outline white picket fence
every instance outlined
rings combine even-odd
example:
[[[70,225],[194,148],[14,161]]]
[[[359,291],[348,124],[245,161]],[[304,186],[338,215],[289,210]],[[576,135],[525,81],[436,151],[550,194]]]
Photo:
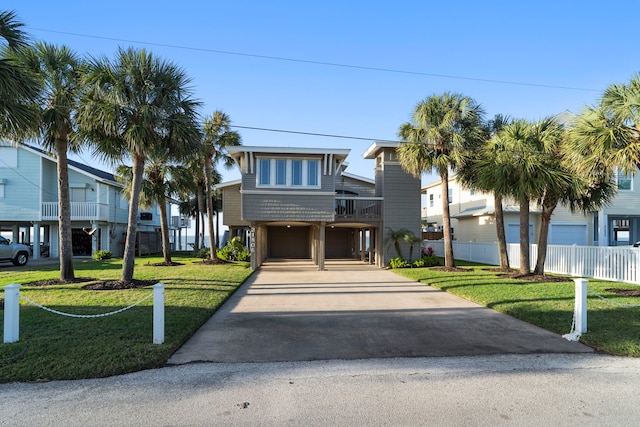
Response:
[[[626,247],[615,247],[548,245],[545,267],[545,272],[579,277],[594,278],[636,284],[640,284],[640,248]],[[461,242],[453,241],[454,258],[458,259],[492,265],[499,265],[499,260],[497,243]],[[508,244],[509,261],[512,268],[519,268],[520,256],[519,244]],[[435,241],[425,240],[422,247],[431,247],[439,257],[444,255],[444,240]],[[534,267],[537,255],[537,245],[533,243],[530,247],[530,256],[532,267]]]

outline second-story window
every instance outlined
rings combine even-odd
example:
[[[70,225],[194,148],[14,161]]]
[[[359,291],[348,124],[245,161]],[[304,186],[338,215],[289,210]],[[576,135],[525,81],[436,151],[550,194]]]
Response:
[[[631,174],[627,174],[620,170],[618,170],[617,175],[617,184],[618,190],[632,190],[632,176]]]
[[[260,158],[258,162],[257,178],[257,187],[318,187],[320,182],[320,171],[319,160],[311,159]]]
[[[433,208],[434,206],[434,194],[430,194],[429,197],[429,207]]]

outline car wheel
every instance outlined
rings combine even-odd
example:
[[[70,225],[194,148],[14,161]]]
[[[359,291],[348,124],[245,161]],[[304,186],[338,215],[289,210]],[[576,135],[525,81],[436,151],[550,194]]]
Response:
[[[14,266],[23,266],[27,264],[28,260],[28,254],[25,252],[19,252],[16,257],[13,261]]]

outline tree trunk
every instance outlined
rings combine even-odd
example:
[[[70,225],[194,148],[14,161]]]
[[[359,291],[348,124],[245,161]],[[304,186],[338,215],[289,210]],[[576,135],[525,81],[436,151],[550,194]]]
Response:
[[[520,225],[520,265],[519,272],[523,275],[529,275],[531,272],[529,251],[530,253],[529,230],[529,208],[530,202],[528,198],[522,198],[520,201],[520,209],[519,213]]]
[[[128,223],[123,262],[122,277],[120,278],[124,281],[129,281],[133,279],[135,260],[135,246],[137,234],[137,228],[139,201],[143,176],[145,163],[145,155],[138,153],[134,153],[133,158],[133,165],[132,169],[133,173],[129,206]]]
[[[213,203],[211,191],[212,183],[212,173],[213,167],[212,162],[212,155],[206,157],[205,164],[205,171],[206,185],[205,192],[207,212],[208,227],[210,246],[210,260],[214,260],[217,259],[216,249],[215,230],[213,220]]]
[[[451,234],[451,217],[449,213],[449,171],[446,169],[440,172],[440,178],[442,185],[442,223],[444,236],[444,266],[453,268],[457,265],[453,257],[453,240]]]
[[[506,240],[505,228],[504,223],[504,214],[502,204],[502,197],[494,193],[495,216],[496,222],[496,227],[498,247],[500,264],[500,268],[506,270],[510,269]]]
[[[198,213],[200,220],[201,230],[197,237],[198,241],[198,248],[204,247],[204,235],[205,221],[204,217],[206,212],[205,199],[205,189],[199,184],[197,194]],[[200,240],[200,235],[202,235],[202,240]]]
[[[544,267],[548,245],[548,236],[551,217],[557,205],[557,201],[543,201],[542,207],[540,233],[538,240],[538,251],[535,269],[534,270],[534,274],[539,275],[544,275]]]
[[[65,282],[72,281],[75,277],[73,261],[73,253],[71,223],[70,195],[69,184],[68,167],[67,150],[68,146],[66,137],[55,138],[54,142],[57,158],[58,190],[58,202],[59,216],[58,220],[59,248],[60,280]],[[41,249],[34,247],[34,251]]]
[[[169,227],[167,215],[166,198],[163,196],[158,198],[158,205],[160,213],[160,219],[162,240],[163,252],[164,263],[170,266],[172,262],[171,255],[171,251],[169,237]]]
[[[199,242],[200,224],[200,214],[198,209],[196,209],[195,216],[195,228],[194,245],[193,247],[194,251],[198,251],[200,248]]]

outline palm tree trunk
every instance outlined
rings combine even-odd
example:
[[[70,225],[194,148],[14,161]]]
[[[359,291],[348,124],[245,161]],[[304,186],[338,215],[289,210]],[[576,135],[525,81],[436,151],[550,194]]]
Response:
[[[123,262],[122,277],[120,278],[124,281],[129,281],[133,279],[135,260],[135,246],[137,234],[138,208],[144,169],[145,163],[145,158],[143,154],[138,153],[134,153],[133,158],[133,172],[129,208],[127,234],[126,238]]]
[[[506,237],[504,223],[504,215],[502,203],[502,197],[494,193],[494,203],[495,209],[496,229],[500,264],[500,268],[504,270],[509,270],[510,268],[506,241]]]
[[[455,267],[455,263],[453,251],[452,236],[450,222],[450,214],[448,192],[448,170],[446,169],[440,172],[441,179],[442,197],[443,225],[444,248],[445,256],[445,267],[451,268]]]
[[[169,227],[167,215],[166,198],[162,196],[158,198],[158,205],[160,213],[160,219],[162,240],[163,252],[164,263],[167,265],[171,265],[172,261],[171,256],[171,251],[169,237]]]
[[[540,232],[538,240],[538,251],[535,269],[534,270],[534,274],[539,275],[544,275],[544,267],[548,245],[548,236],[551,218],[557,204],[545,204],[544,201],[542,207]]]
[[[212,161],[212,156],[207,156],[205,163],[205,170],[206,186],[205,191],[209,237],[210,245],[210,260],[214,260],[217,259],[216,249],[215,230],[213,220],[213,203],[211,191],[212,183],[212,172],[213,168]]]
[[[529,239],[529,207],[530,203],[529,198],[525,197],[520,200],[520,209],[519,213],[520,225],[520,265],[519,272],[523,275],[529,275],[531,271],[530,264],[529,248],[530,244]]]
[[[202,186],[198,186],[197,196],[198,210],[198,214],[200,218],[201,231],[197,237],[197,247],[200,248],[204,247],[204,225],[205,223],[204,216],[206,212],[205,199],[205,190]],[[202,241],[200,241],[200,234],[202,234]]]
[[[71,223],[70,198],[67,153],[67,143],[66,138],[59,137],[55,139],[54,143],[57,156],[58,196],[59,220],[58,218],[59,246],[60,278],[63,282],[72,281],[75,277],[73,261],[73,253]],[[34,247],[34,251],[41,249]]]

